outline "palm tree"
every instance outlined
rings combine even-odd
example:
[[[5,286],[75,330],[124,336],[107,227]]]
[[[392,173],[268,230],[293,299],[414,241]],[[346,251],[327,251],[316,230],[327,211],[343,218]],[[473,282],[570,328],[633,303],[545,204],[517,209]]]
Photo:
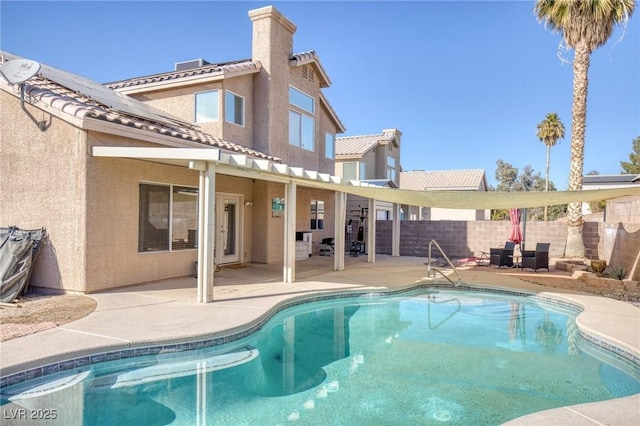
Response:
[[[568,48],[574,49],[573,70],[574,75],[573,84],[571,151],[569,183],[569,190],[581,190],[584,158],[584,150],[588,80],[588,71],[590,63],[590,54],[599,47],[605,44],[612,34],[614,25],[624,23],[630,18],[635,8],[635,0],[537,0],[534,10],[539,20],[552,30],[561,33]],[[582,237],[583,221],[581,210],[581,203],[570,203],[568,209],[568,232],[565,257],[584,257],[585,253],[584,241]]]
[[[539,123],[537,127],[538,131],[537,136],[547,147],[546,164],[546,178],[545,191],[549,192],[549,177],[550,151],[551,147],[555,146],[558,140],[559,139],[564,139],[565,129],[564,125],[556,113],[548,113],[543,121]],[[545,204],[544,211],[544,220],[547,221],[547,207]]]

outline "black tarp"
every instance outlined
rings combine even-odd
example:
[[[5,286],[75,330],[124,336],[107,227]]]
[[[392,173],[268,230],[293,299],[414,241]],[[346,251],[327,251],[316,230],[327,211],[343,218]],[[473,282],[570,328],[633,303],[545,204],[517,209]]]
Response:
[[[40,245],[46,236],[46,232],[45,228],[30,230],[22,230],[17,227],[0,228],[0,302],[8,303],[12,302],[25,291],[29,283],[33,266],[35,262]]]

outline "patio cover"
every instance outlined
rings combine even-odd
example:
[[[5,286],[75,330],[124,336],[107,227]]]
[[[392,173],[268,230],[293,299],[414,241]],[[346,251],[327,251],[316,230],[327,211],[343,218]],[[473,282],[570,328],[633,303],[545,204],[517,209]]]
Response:
[[[115,157],[134,158],[190,167],[196,162],[210,162],[216,164],[219,173],[286,183],[295,183],[299,185],[352,194],[376,200],[415,206],[462,209],[495,209],[528,208],[574,203],[606,200],[631,195],[640,195],[640,184],[624,188],[571,191],[525,192],[475,191],[427,191],[382,187],[357,181],[341,182],[341,178],[282,164],[277,164],[264,159],[253,159],[245,155],[228,154],[216,149],[116,147],[93,146],[92,155],[102,157]]]
[[[535,207],[587,201],[598,201],[630,195],[640,195],[640,184],[636,187],[601,190],[575,191],[525,192],[426,191],[381,187],[356,181],[343,182],[340,177],[274,162],[261,158],[252,158],[245,155],[226,152],[219,149],[97,146],[93,146],[90,154],[95,157],[131,158],[186,167],[200,172],[199,228],[204,231],[199,233],[198,256],[198,302],[213,302],[213,255],[215,244],[214,229],[215,177],[220,174],[285,183],[286,203],[289,207],[285,216],[285,258],[283,270],[283,282],[295,282],[295,251],[293,247],[295,234],[296,185],[325,189],[336,193],[336,222],[337,253],[342,251],[340,233],[343,228],[337,223],[344,223],[345,193],[359,195],[369,199],[369,207],[373,208],[374,200],[417,206],[469,209],[502,209]],[[343,256],[335,256],[334,265],[335,271],[344,269]],[[375,262],[375,242],[370,245],[369,262]],[[370,215],[370,228],[375,236],[375,222]],[[396,205],[394,217],[399,218],[399,209]]]

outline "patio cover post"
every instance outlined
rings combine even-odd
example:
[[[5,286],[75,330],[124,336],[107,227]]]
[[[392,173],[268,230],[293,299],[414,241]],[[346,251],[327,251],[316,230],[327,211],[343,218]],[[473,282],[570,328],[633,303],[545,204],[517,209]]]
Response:
[[[290,182],[285,184],[285,188],[284,235],[284,251],[283,274],[283,281],[286,283],[293,283],[295,280],[296,243],[296,196],[297,186],[295,182]]]
[[[215,164],[210,162],[206,162],[203,168],[197,168],[200,170],[199,183],[198,214],[199,227],[198,236],[198,266],[197,289],[197,302],[206,303],[213,301],[213,293],[215,262],[214,256],[215,248],[215,190],[216,168]]]
[[[367,236],[368,263],[375,263],[375,255],[376,247],[375,243],[376,225],[376,219],[375,200],[370,198],[368,201]]]
[[[334,215],[334,224],[335,228],[334,233],[335,236],[334,241],[334,271],[341,271],[345,269],[345,235],[346,213],[346,203],[347,195],[345,192],[335,192]]]
[[[392,256],[396,257],[400,256],[400,204],[394,203],[392,208],[393,210],[392,215],[393,213],[392,222]]]

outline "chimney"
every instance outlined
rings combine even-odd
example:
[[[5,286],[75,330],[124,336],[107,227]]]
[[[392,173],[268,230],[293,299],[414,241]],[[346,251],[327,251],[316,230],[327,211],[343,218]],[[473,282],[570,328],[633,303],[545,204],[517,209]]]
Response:
[[[400,130],[396,129],[384,129],[383,128],[382,133],[386,135],[390,135],[394,136],[396,140],[398,145],[400,145],[402,133]]]
[[[293,52],[293,35],[296,30],[296,26],[272,6],[267,6],[262,8],[249,11],[249,16],[253,23],[252,50],[252,60],[261,62],[278,58],[282,61],[287,61]]]
[[[288,140],[288,127],[280,125],[288,121],[288,102],[282,102],[288,98],[288,88],[291,70],[289,62],[293,52],[293,36],[297,27],[272,6],[268,6],[248,12],[253,25],[252,46],[252,60],[261,62],[261,69],[254,81],[254,116],[259,118],[253,127],[253,148],[275,156],[283,156],[282,150],[287,148],[278,145],[278,141]]]

